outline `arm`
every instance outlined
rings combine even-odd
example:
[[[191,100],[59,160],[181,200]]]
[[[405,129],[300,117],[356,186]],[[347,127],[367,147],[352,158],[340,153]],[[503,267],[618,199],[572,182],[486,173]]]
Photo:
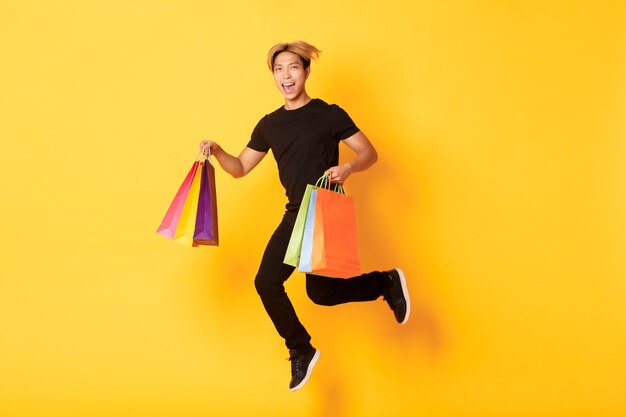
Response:
[[[365,134],[360,131],[343,141],[348,147],[354,151],[356,155],[354,159],[345,164],[329,168],[326,172],[331,172],[331,182],[341,184],[347,179],[350,174],[368,169],[372,165],[377,161],[378,155],[375,149]]]
[[[246,146],[241,152],[238,157],[236,157],[223,150],[216,142],[205,140],[200,143],[201,150],[208,146],[212,155],[216,158],[220,165],[224,170],[235,178],[239,178],[244,176],[252,170],[263,158],[267,153],[254,150]]]

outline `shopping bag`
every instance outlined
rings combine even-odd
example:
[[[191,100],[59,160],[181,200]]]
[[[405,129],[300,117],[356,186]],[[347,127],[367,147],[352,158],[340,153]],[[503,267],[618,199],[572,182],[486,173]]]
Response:
[[[207,158],[202,168],[200,183],[199,195],[193,240],[194,246],[203,245],[210,245],[217,246],[219,243],[218,232],[217,209],[215,178],[215,170],[209,159]]]
[[[343,193],[343,187],[340,192],[335,192],[325,188],[316,189],[315,208],[308,210],[313,211],[313,234],[311,252],[310,272],[314,274],[339,278],[348,278],[360,275],[360,264],[358,234],[354,198]]]
[[[298,270],[301,272],[311,272],[312,249],[313,243],[314,227],[316,204],[316,198],[318,189],[313,189],[311,191],[303,233]]]
[[[166,238],[173,239],[188,193],[199,163],[199,161],[195,161],[178,190],[165,215],[161,223],[156,232]]]
[[[300,257],[305,224],[307,217],[310,199],[312,191],[321,187],[330,187],[330,178],[328,174],[325,174],[316,181],[315,185],[307,184],[298,212],[283,262],[286,264],[298,267],[300,262]]]
[[[314,185],[308,184],[306,187],[305,191],[296,219],[284,259],[284,263],[290,265],[297,267],[299,264],[305,223],[306,221],[311,193],[316,188]]]
[[[196,218],[199,195],[200,187],[201,174],[205,161],[201,160],[198,165],[186,200],[174,235],[174,241],[186,245],[193,246],[193,237],[195,229]]]

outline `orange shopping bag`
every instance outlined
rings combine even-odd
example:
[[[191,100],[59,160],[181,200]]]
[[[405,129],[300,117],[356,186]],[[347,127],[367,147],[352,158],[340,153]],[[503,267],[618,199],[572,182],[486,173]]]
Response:
[[[312,266],[311,274],[340,278],[348,278],[360,275],[360,264],[359,247],[354,199],[344,193],[343,187],[339,187],[339,192],[335,192],[325,188],[316,189],[315,214],[315,221],[313,229],[313,245],[311,259]]]

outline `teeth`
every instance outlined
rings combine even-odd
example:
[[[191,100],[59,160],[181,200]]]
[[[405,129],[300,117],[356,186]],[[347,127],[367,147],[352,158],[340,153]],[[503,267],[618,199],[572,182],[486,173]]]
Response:
[[[285,87],[289,87],[295,85],[295,83],[287,83],[282,85]]]

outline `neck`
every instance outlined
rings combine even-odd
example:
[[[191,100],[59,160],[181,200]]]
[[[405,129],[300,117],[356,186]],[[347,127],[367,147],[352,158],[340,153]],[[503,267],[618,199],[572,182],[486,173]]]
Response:
[[[304,106],[304,105],[308,104],[311,100],[311,99],[305,92],[303,95],[292,100],[287,100],[286,98],[284,108],[287,110],[294,110]]]

